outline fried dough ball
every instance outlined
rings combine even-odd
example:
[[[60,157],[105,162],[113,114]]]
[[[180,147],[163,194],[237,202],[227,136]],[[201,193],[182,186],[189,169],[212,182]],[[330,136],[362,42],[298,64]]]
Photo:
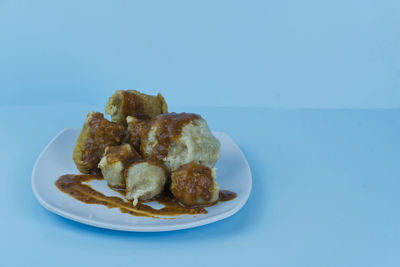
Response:
[[[124,126],[118,124],[107,120],[102,113],[90,111],[86,118],[82,129],[75,146],[73,154],[73,159],[80,172],[85,173],[98,172],[98,164],[104,153],[106,147],[120,144],[124,134]]]
[[[117,146],[110,146],[105,149],[105,152],[98,166],[101,170],[103,176],[109,185],[113,187],[125,188],[125,180],[123,174],[124,169],[128,164],[136,161],[142,158],[130,144],[125,144]]]
[[[140,147],[141,133],[146,123],[146,121],[138,119],[138,118],[130,116],[126,116],[127,126],[123,142],[131,144],[137,151],[140,151]]]
[[[137,204],[139,200],[148,200],[156,196],[162,192],[165,184],[167,180],[167,171],[163,165],[157,162],[149,160],[143,160],[132,164],[125,170],[126,192],[126,198],[129,200],[133,200],[133,205]]]
[[[116,122],[121,124],[126,125],[126,116],[134,116],[141,119],[150,119],[162,113],[167,113],[167,105],[164,98],[160,93],[156,96],[153,96],[141,93],[135,90],[117,90],[109,99],[105,109],[106,114],[110,114],[113,122]]]
[[[174,171],[182,165],[193,161],[210,167],[214,166],[220,155],[220,143],[212,134],[206,121],[200,116],[196,114],[184,113],[169,113],[159,115],[148,122],[142,132],[141,145],[140,149],[142,156],[150,158],[163,162],[170,171]]]
[[[172,172],[170,189],[173,195],[182,203],[186,205],[191,206],[202,204],[209,204],[218,200],[219,194],[219,186],[215,180],[216,174],[215,168],[212,169],[206,166],[192,162],[182,166],[174,172]]]

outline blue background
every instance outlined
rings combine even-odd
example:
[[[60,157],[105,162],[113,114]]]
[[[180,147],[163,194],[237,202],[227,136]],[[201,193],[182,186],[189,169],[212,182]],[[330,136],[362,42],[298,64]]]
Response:
[[[302,266],[400,266],[400,15],[400,1],[311,1],[18,1],[0,0],[0,166],[2,173],[0,192],[0,246],[2,266],[68,266],[80,264],[100,266],[154,264],[181,266],[229,265]],[[33,197],[30,180],[33,164],[45,145],[62,129],[81,126],[88,110],[103,110],[107,99],[115,89],[138,89],[147,93],[163,92],[172,111],[198,112],[205,117],[213,130],[226,132],[236,141],[247,157],[253,174],[253,191],[246,205],[232,217],[209,225],[180,231],[159,233],[128,233],[100,229],[73,222],[48,212]]]
[[[346,0],[324,1],[317,0],[249,1],[78,1],[42,1],[0,0],[0,74],[1,88],[4,93],[0,99],[1,104],[72,102],[102,103],[116,88],[136,88],[150,92],[162,91],[173,105],[181,105],[183,98],[186,105],[282,107],[344,108],[400,108],[400,5],[398,0]]]

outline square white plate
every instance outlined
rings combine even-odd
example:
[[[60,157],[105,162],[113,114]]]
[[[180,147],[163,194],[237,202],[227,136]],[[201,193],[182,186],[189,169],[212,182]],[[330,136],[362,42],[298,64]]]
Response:
[[[188,215],[183,215],[167,219],[172,217],[163,217],[159,219],[144,217],[138,217],[122,213],[117,209],[111,209],[101,205],[84,203],[75,199],[56,188],[55,181],[63,174],[80,174],[72,159],[73,149],[81,129],[74,129],[70,128],[62,131],[47,145],[38,158],[34,166],[32,174],[32,187],[34,194],[40,203],[48,210],[69,219],[90,225],[115,230],[146,232],[167,231],[190,228],[207,224],[229,217],[238,211],[246,202],[251,192],[252,178],[249,166],[245,157],[239,148],[227,134],[219,132],[212,133],[221,141],[221,156],[216,165],[217,171],[217,182],[222,190],[229,190],[239,194],[235,199],[225,202],[221,202],[214,206],[206,208],[208,214]],[[95,180],[90,183],[93,188],[107,195],[121,196],[108,187],[105,180]]]

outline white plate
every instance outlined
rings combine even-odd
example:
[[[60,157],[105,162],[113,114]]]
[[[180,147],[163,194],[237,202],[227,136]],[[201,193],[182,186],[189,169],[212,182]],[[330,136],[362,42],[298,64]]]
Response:
[[[217,181],[222,189],[234,191],[239,195],[233,200],[225,202],[221,202],[214,206],[207,208],[208,214],[184,215],[173,217],[177,219],[162,219],[167,217],[157,219],[145,217],[138,217],[122,213],[117,208],[111,209],[101,205],[84,203],[75,199],[56,188],[55,183],[59,176],[66,174],[75,174],[79,173],[72,159],[73,149],[81,129],[65,129],[56,136],[46,147],[37,159],[32,172],[32,186],[34,194],[40,203],[47,209],[57,214],[72,220],[94,226],[116,230],[145,232],[168,231],[195,227],[211,223],[228,217],[234,214],[244,205],[248,198],[251,190],[252,179],[249,166],[245,157],[239,148],[227,134],[214,131],[214,135],[221,141],[221,156],[217,163]],[[90,182],[93,188],[105,194],[119,196],[115,191],[109,189],[104,180]]]

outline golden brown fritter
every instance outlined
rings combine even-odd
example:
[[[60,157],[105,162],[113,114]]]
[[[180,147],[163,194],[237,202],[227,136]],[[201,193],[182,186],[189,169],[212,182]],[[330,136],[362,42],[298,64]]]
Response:
[[[167,113],[158,115],[147,123],[142,132],[140,151],[143,156],[163,162],[170,171],[174,171],[182,165],[193,161],[213,168],[220,155],[220,143],[212,134],[206,121],[197,114],[187,113]]]
[[[91,111],[87,116],[82,129],[75,146],[73,154],[73,159],[78,169],[83,173],[99,172],[97,165],[104,153],[106,147],[120,144],[124,133],[124,126],[111,122],[104,118],[102,113]]]
[[[214,181],[215,175],[215,170],[203,165],[192,162],[182,166],[174,172],[172,172],[170,189],[173,195],[182,203],[186,205],[191,206],[201,204],[208,204],[214,202],[218,200],[219,188],[218,184]]]
[[[126,125],[126,116],[132,116],[146,120],[150,119],[160,114],[167,112],[167,104],[164,98],[160,93],[156,96],[149,95],[141,93],[135,90],[117,90],[110,98],[107,104],[105,109],[106,113],[111,115],[112,121],[121,124]]]

